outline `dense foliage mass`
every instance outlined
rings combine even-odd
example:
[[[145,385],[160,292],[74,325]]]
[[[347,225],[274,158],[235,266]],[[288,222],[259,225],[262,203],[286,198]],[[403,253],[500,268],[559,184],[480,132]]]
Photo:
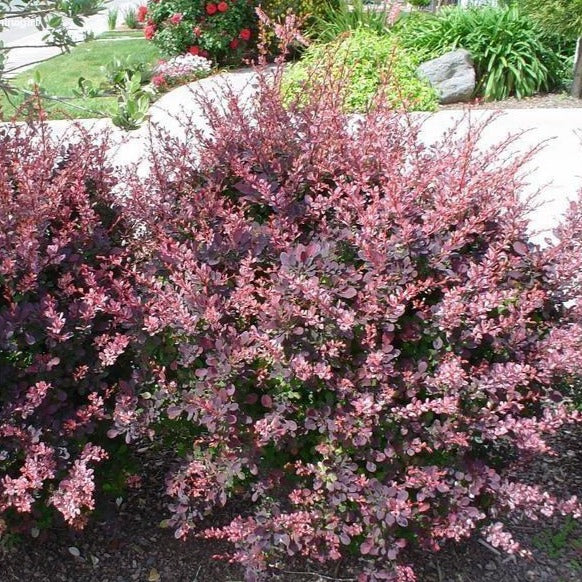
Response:
[[[344,104],[347,111],[366,111],[371,105],[379,91],[382,90],[384,98],[393,108],[413,110],[436,110],[438,96],[428,83],[418,78],[415,71],[418,63],[412,51],[404,51],[399,45],[395,36],[374,33],[362,28],[358,28],[353,31],[330,43],[311,45],[305,52],[299,62],[290,67],[285,79],[284,93],[288,99],[304,95],[304,102],[313,95],[310,91],[305,92],[305,86],[313,82],[320,83],[321,70],[330,78],[330,83],[337,85],[338,80],[343,79],[341,88],[345,91]]]
[[[401,9],[401,5],[397,3],[388,4],[381,8],[376,9],[360,0],[338,0],[337,4],[323,3],[321,11],[315,16],[309,30],[310,36],[320,42],[329,42],[337,39],[342,35],[362,29],[379,34],[387,33],[389,28],[399,16]]]
[[[92,465],[106,458],[102,425],[111,411],[112,396],[125,394],[134,377],[131,333],[139,322],[139,303],[132,275],[126,269],[126,252],[122,249],[128,233],[122,218],[112,207],[115,179],[107,162],[105,145],[92,145],[84,137],[79,144],[63,149],[50,141],[43,130],[23,130],[0,136],[0,530],[23,515],[42,521],[53,507],[70,526],[83,526],[86,512],[93,508],[94,477]]]
[[[255,116],[237,108],[232,97],[229,115],[209,111],[214,136],[204,142],[200,164],[179,145],[168,147],[154,177],[134,182],[131,208],[145,233],[139,244],[151,276],[145,329],[169,349],[159,353],[165,368],[158,388],[148,396],[145,418],[173,418],[191,452],[167,483],[178,536],[196,531],[202,517],[242,492],[249,503],[230,523],[206,530],[203,535],[230,541],[250,580],[280,556],[301,555],[325,562],[353,551],[372,563],[361,579],[414,579],[411,569],[402,564],[402,549],[413,544],[436,551],[447,539],[459,540],[481,527],[493,545],[515,552],[519,548],[498,520],[511,512],[541,518],[558,510],[580,515],[576,499],[560,502],[536,486],[513,481],[505,470],[507,459],[548,453],[543,436],[578,418],[558,388],[579,372],[582,339],[579,302],[580,212],[575,206],[554,247],[542,251],[527,242],[527,205],[520,200],[519,160],[501,168],[498,156],[504,147],[485,154],[477,150],[478,129],[466,139],[447,138],[432,149],[422,146],[417,129],[389,110],[377,110],[362,121],[349,124],[325,78],[301,107],[283,106],[277,88],[264,81]]]
[[[556,53],[562,56],[564,87],[570,90],[572,95],[578,98],[582,98],[582,55],[578,53],[578,46],[582,47],[582,0],[519,0],[518,5],[527,14],[545,31],[548,39],[553,42]]]
[[[582,0],[518,0],[518,4],[523,11],[531,15],[542,27],[569,37],[574,38],[582,35]]]
[[[263,2],[256,0],[226,0],[221,2],[204,0],[151,0],[147,6],[142,6],[138,11],[138,17],[144,24],[144,33],[146,38],[155,42],[166,55],[172,56],[188,52],[192,54],[207,57],[220,64],[237,63],[255,51],[258,39],[258,20],[256,8],[260,7],[268,19],[275,23],[281,22],[288,14],[294,14],[303,27],[308,27],[319,17],[327,11],[335,9],[337,2],[333,0],[326,2],[310,0],[267,0]]]
[[[478,147],[480,128],[472,128],[467,137],[448,135],[433,147],[424,146],[416,123],[379,104],[368,116],[353,120],[345,115],[340,87],[324,78],[308,89],[311,98],[296,104],[282,101],[279,70],[259,78],[256,108],[242,107],[231,94],[227,111],[206,97],[210,134],[186,127],[186,139],[159,133],[147,171],[131,169],[117,185],[101,150],[83,142],[65,151],[24,135],[0,139],[0,363],[3,382],[0,387],[0,513],[7,523],[28,515],[45,499],[76,526],[91,507],[94,478],[90,464],[103,458],[106,438],[138,444],[144,435],[156,442],[170,434],[172,450],[183,452],[166,481],[173,524],[179,537],[195,534],[231,542],[233,559],[244,565],[247,581],[256,580],[279,559],[298,555],[321,561],[338,560],[349,553],[361,557],[361,580],[415,580],[405,554],[410,546],[436,551],[448,540],[461,540],[479,528],[494,546],[513,552],[522,551],[499,521],[511,514],[543,519],[557,511],[581,516],[577,499],[558,500],[537,485],[517,482],[508,469],[509,461],[549,453],[544,437],[579,419],[565,395],[582,365],[582,208],[574,204],[554,243],[541,250],[528,241],[527,203],[521,199],[520,161],[500,162],[511,141],[485,152]],[[202,518],[240,496],[223,521],[201,531]]]
[[[207,57],[219,64],[238,62],[253,49],[256,39],[257,17],[254,9],[258,3],[253,0],[225,0],[218,2],[206,0],[152,0],[146,7],[141,9],[139,16],[145,22],[144,33],[146,38],[153,41],[165,55],[173,56],[187,52],[193,55]]]
[[[507,7],[487,7],[468,9],[455,7],[442,9],[435,16],[423,14],[401,19],[397,27],[403,45],[421,52],[427,60],[460,47],[467,49],[474,59],[478,81],[477,93],[490,100],[503,99],[513,95],[519,98],[529,96],[541,91],[547,91],[560,86],[565,70],[565,61],[571,59],[571,47],[558,42],[543,32],[534,20],[520,12],[515,6]],[[558,48],[564,49],[565,53],[555,53]]]
[[[294,14],[307,25],[330,10],[336,10],[343,0],[262,0],[260,4],[262,8],[270,18],[277,20],[281,20],[288,14]]]

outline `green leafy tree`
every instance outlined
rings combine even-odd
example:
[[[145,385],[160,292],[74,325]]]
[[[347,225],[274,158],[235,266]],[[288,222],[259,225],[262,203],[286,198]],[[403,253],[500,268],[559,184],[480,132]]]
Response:
[[[28,0],[16,3],[12,0],[0,0],[0,32],[9,28],[24,20],[28,20],[35,25],[38,30],[46,32],[38,44],[27,44],[25,40],[22,44],[7,46],[0,39],[0,89],[6,92],[14,91],[9,82],[9,77],[24,65],[7,66],[7,57],[10,51],[19,48],[39,48],[47,46],[57,47],[64,51],[68,51],[75,43],[68,28],[71,23],[77,26],[83,26],[85,17],[98,12],[103,9],[105,4],[104,0]]]
[[[574,78],[571,91],[572,95],[578,98],[582,98],[582,0],[520,0],[519,5],[532,16],[546,29],[560,34],[566,37],[578,39],[574,65]]]

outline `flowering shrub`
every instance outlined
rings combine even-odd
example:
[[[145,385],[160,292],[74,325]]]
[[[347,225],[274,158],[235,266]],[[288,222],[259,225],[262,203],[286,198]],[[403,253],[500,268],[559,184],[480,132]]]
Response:
[[[167,61],[160,61],[154,69],[152,77],[152,83],[156,88],[162,89],[185,83],[205,76],[211,71],[211,64],[209,60],[203,57],[189,54],[175,56]]]
[[[152,0],[148,5],[144,17],[145,21],[144,34],[147,39],[153,41],[166,55],[173,56],[187,52],[209,58],[218,63],[238,62],[253,49],[256,36],[256,15],[254,10],[256,2],[247,0],[228,0],[217,2],[205,0]]]
[[[129,392],[134,372],[131,332],[139,312],[139,302],[125,268],[126,256],[122,246],[126,227],[109,193],[116,181],[106,160],[106,144],[94,145],[81,136],[79,144],[63,150],[41,131],[20,129],[0,137],[0,523],[22,525],[22,513],[32,518],[46,518],[47,507],[56,510],[68,524],[78,528],[84,524],[87,511],[93,508],[94,466],[107,456],[102,444],[114,391]]]
[[[481,129],[473,127],[464,139],[451,134],[433,147],[423,146],[417,123],[379,106],[362,120],[348,120],[327,77],[309,86],[300,107],[281,103],[279,70],[274,77],[261,77],[254,114],[230,95],[228,108],[204,100],[213,135],[195,133],[203,150],[192,153],[192,139],[162,138],[164,155],[155,157],[156,172],[142,182],[134,172],[127,213],[144,228],[138,246],[147,263],[145,331],[157,339],[158,387],[124,408],[124,413],[149,424],[153,418],[175,426],[174,436],[188,457],[166,482],[178,537],[197,531],[203,517],[235,496],[244,495],[244,510],[229,522],[199,532],[202,536],[232,542],[231,558],[243,564],[249,581],[286,556],[301,555],[318,561],[337,560],[349,552],[364,560],[359,580],[415,580],[403,550],[414,545],[436,552],[447,540],[461,540],[479,528],[494,547],[525,554],[499,520],[510,514],[543,520],[557,511],[581,516],[577,498],[558,500],[539,487],[514,480],[507,459],[549,454],[545,436],[580,418],[558,387],[571,383],[582,363],[581,290],[582,208],[574,206],[554,245],[542,250],[528,242],[528,204],[520,199],[522,158],[500,164],[512,140],[485,152],[477,147]]]

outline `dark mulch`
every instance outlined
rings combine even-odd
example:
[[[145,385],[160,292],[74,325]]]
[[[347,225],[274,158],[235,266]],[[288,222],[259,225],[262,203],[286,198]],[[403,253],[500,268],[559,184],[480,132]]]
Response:
[[[127,497],[119,507],[113,501],[103,504],[95,521],[82,533],[61,530],[50,535],[42,533],[39,539],[23,538],[12,546],[0,548],[0,582],[222,582],[243,580],[239,567],[212,560],[212,556],[224,549],[214,542],[194,539],[184,542],[175,540],[171,530],[160,526],[166,516],[165,501],[159,494],[165,467],[153,464],[144,468],[145,486]],[[462,544],[452,545],[436,555],[417,554],[410,556],[418,569],[420,582],[582,582],[582,524],[569,519],[558,518],[534,523],[510,523],[509,528],[522,543],[533,550],[534,558],[529,561],[503,555],[477,538]],[[582,493],[582,426],[563,430],[553,443],[558,456],[542,459],[519,470],[521,480],[543,483],[554,493],[565,495]],[[327,582],[340,579],[354,579],[354,564],[340,564],[326,570],[294,560],[281,566],[281,572],[271,578],[280,582]],[[229,517],[224,513],[219,520]]]
[[[541,94],[526,98],[520,99],[513,97],[505,100],[488,102],[479,99],[466,103],[458,103],[446,105],[441,105],[439,109],[457,109],[466,107],[472,109],[509,109],[562,108],[582,108],[582,99],[576,99],[565,93],[553,93],[549,94]]]

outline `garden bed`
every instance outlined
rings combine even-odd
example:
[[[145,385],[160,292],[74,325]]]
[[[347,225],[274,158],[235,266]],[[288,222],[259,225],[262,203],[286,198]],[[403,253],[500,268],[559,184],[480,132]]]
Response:
[[[89,527],[80,534],[65,529],[38,541],[28,536],[12,537],[13,545],[0,549],[0,575],[2,582],[127,582],[131,581],[166,582],[242,582],[242,572],[235,566],[213,560],[212,556],[223,550],[216,543],[192,538],[185,542],[175,540],[172,529],[160,527],[167,516],[163,495],[164,477],[172,456],[168,450],[167,465],[161,466],[158,456],[145,461],[142,466],[143,486],[133,492],[118,506],[114,500],[102,501],[97,514]],[[411,556],[419,570],[419,582],[578,582],[582,577],[582,526],[562,518],[539,523],[527,522],[511,524],[509,528],[522,543],[533,551],[533,560],[518,559],[501,553],[476,538],[431,556],[421,555]],[[520,476],[523,480],[546,484],[550,490],[566,495],[582,491],[582,427],[564,429],[553,442],[559,456],[544,459],[528,467]],[[355,580],[351,564],[344,562],[333,565],[331,569],[290,559],[272,579],[281,582],[323,582]],[[212,518],[218,523],[228,516],[228,506]]]
[[[476,100],[466,103],[457,103],[439,106],[439,109],[458,109],[466,107],[472,109],[493,109],[497,110],[518,109],[578,108],[582,108],[582,100],[575,98],[563,93],[551,93],[549,94],[542,94],[520,99],[513,97],[504,100],[496,101],[490,101]]]

